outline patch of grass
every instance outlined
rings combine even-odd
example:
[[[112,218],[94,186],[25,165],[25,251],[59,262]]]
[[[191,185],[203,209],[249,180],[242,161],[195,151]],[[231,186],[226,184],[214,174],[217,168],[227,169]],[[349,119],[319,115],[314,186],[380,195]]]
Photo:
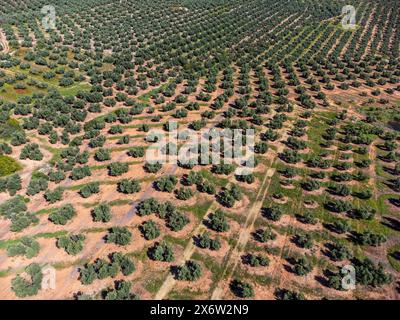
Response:
[[[34,235],[34,237],[35,239],[40,238],[55,238],[63,236],[68,234],[68,232],[63,230],[64,231],[59,231],[51,233],[41,233]]]
[[[145,261],[145,260],[147,257],[147,255],[148,247],[144,247],[143,249],[136,251],[128,253],[127,256],[135,258],[136,260]]]
[[[88,83],[83,82],[66,88],[59,88],[58,91],[64,96],[74,96],[80,91],[88,91],[91,89],[91,85]]]
[[[240,225],[242,225],[244,224],[246,220],[246,216],[245,215],[241,215],[235,214],[225,211],[224,210],[226,217],[235,221]]]
[[[273,282],[271,277],[267,275],[258,275],[249,273],[243,268],[237,268],[234,273],[234,278],[237,279],[242,279],[245,281],[249,281],[249,280],[260,285],[264,287],[269,287],[272,283]]]
[[[161,287],[164,281],[165,277],[166,276],[161,276],[155,277],[154,275],[147,279],[144,284],[144,288],[150,293],[154,294],[158,292],[158,291]]]
[[[224,268],[223,269],[223,264],[221,265],[214,260],[216,259],[206,254],[202,254],[198,252],[195,252],[192,256],[193,261],[194,260],[201,261],[205,266],[208,270],[212,272],[212,278],[214,283],[217,283],[218,280],[221,279]]]
[[[147,135],[140,134],[138,135],[130,135],[128,136],[132,139],[143,138],[143,140],[146,136]],[[109,140],[118,140],[122,137],[124,137],[120,135],[118,136],[112,136],[106,138]],[[111,149],[111,153],[112,152],[115,150],[113,149]],[[127,149],[129,148],[128,146]],[[114,148],[116,149],[118,148]]]
[[[20,242],[20,239],[11,239],[7,240],[4,240],[0,241],[0,250],[2,249],[6,249],[11,245],[16,244]]]
[[[12,174],[22,169],[22,167],[17,161],[10,157],[4,155],[0,155],[0,177],[7,176]]]
[[[400,244],[396,244],[396,245],[388,249],[387,255],[389,262],[394,269],[398,272],[400,272]]]
[[[96,227],[92,227],[94,228],[88,228],[81,231],[84,233],[99,233],[104,232],[108,230],[108,228]]]
[[[197,202],[196,205],[190,206],[182,206],[178,208],[183,211],[188,211],[194,214],[199,221],[202,221],[204,218],[207,212],[211,206],[213,202],[211,201],[206,201],[202,202]]]
[[[109,202],[109,205],[112,206],[119,206],[128,205],[132,203],[132,201],[128,199],[119,199]]]
[[[116,199],[118,200],[114,200],[108,203],[111,206],[117,206],[130,205],[132,202],[132,200],[126,199]],[[85,208],[92,208],[100,204],[100,201],[95,201],[97,202],[88,202],[79,204]],[[114,182],[113,184],[115,184]]]
[[[221,188],[226,186],[228,184],[229,180],[226,178],[219,177],[211,173],[210,171],[206,170],[202,170],[198,172],[211,183],[216,186]]]
[[[68,234],[68,232],[66,231],[57,231],[59,232],[51,233],[40,233],[33,236],[31,237],[35,239],[42,238],[55,238]],[[17,238],[15,239],[1,240],[0,243],[0,250],[4,249],[8,249],[8,247],[12,245],[17,244],[21,241],[21,238]]]
[[[10,268],[9,268],[5,270],[0,270],[0,278],[5,277],[7,277],[10,273],[11,269],[10,271]]]
[[[0,138],[4,139],[8,140],[7,139],[11,138],[13,133],[14,133],[23,129],[21,128],[18,120],[14,118],[11,118],[9,119],[0,125]]]
[[[188,288],[186,288],[179,291],[174,290],[170,292],[168,298],[172,300],[193,300],[197,297],[204,293],[204,292],[199,289],[198,289],[195,291]]]
[[[160,92],[161,92],[168,87],[168,86],[171,82],[172,81],[168,82],[159,87],[152,90],[147,93],[142,95],[138,97],[138,100],[147,104],[151,101],[150,100],[151,96]]]
[[[381,215],[383,215],[389,213],[390,209],[390,207],[387,203],[387,200],[391,198],[396,198],[399,196],[396,194],[386,194],[382,195],[377,199],[376,204],[377,212]],[[392,213],[398,215],[396,216],[400,216],[399,212],[393,211]]]
[[[165,235],[163,239],[163,240],[172,244],[179,245],[177,246],[185,247],[190,239],[190,237],[188,238],[177,238],[170,235]]]
[[[91,166],[90,169],[93,170],[98,170],[107,169],[108,165],[109,164],[104,164],[106,165],[101,165]],[[119,162],[122,163],[127,163],[129,165],[134,165],[141,164],[144,162],[136,161],[130,161],[128,162]]]
[[[52,153],[52,157],[49,161],[49,163],[53,165],[57,163],[57,162],[61,160],[61,156],[60,155],[63,149],[61,148],[55,148],[48,145],[46,139],[45,139],[42,137],[38,137],[39,140],[44,144],[40,146],[43,147],[43,148],[51,153]]]
[[[74,266],[81,266],[86,264],[90,261],[89,260],[84,258],[82,258],[69,262],[57,262],[52,264],[52,265],[56,270],[60,270]]]

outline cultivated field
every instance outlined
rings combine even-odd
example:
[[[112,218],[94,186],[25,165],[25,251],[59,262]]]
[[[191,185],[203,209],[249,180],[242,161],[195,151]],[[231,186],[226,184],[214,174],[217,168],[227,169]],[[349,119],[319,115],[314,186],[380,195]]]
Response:
[[[0,299],[325,299],[400,299],[400,2],[396,0],[177,0],[0,0]],[[151,163],[146,152],[177,132],[189,129],[210,140],[204,133],[254,130],[255,170],[240,174],[236,169],[244,165],[211,148],[224,139],[215,139],[207,146],[208,156],[221,156],[220,163],[174,161],[174,151],[191,144],[192,151],[202,145],[201,140],[190,143],[185,136],[168,143],[159,151],[172,161]],[[356,25],[347,29],[341,9],[348,4],[356,8]]]

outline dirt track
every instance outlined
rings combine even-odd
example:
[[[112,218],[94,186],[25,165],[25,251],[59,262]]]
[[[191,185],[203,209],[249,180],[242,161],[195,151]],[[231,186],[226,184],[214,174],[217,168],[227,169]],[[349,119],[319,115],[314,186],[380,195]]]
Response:
[[[8,43],[8,42],[4,33],[2,29],[0,29],[0,44],[3,48],[3,49],[0,53],[5,53],[5,54],[9,53],[10,49]]]
[[[268,194],[270,184],[276,170],[273,166],[277,158],[273,153],[268,157],[271,161],[271,167],[267,170],[261,185],[255,201],[251,208],[244,225],[240,232],[238,241],[229,257],[222,275],[221,280],[225,275],[231,276],[235,270],[240,260],[240,258],[250,238],[250,235],[254,228],[254,224],[261,209],[264,201]],[[211,300],[221,300],[226,289],[226,287],[222,286],[222,282],[220,282],[212,293]],[[282,143],[277,148],[277,153],[281,152],[284,148]],[[286,133],[282,135],[282,141],[286,140]]]

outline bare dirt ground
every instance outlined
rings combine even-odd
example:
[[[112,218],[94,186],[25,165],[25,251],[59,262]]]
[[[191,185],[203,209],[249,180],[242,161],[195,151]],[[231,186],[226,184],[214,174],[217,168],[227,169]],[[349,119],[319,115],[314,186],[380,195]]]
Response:
[[[130,146],[149,145],[143,138],[145,134],[137,129],[139,124],[153,124],[151,117],[157,115],[163,115],[163,121],[172,118],[172,112],[161,112],[159,106],[155,106],[155,112],[140,119],[135,119],[128,125],[124,126],[124,134],[137,137],[128,145],[122,147],[114,140],[108,139],[104,147],[113,149],[112,160],[101,163],[102,167],[91,170],[93,175],[76,183],[68,178],[59,185],[66,188],[63,200],[54,205],[47,204],[41,195],[32,198],[28,205],[29,211],[34,212],[43,209],[53,209],[68,203],[75,204],[79,216],[65,226],[61,227],[50,223],[46,214],[42,215],[38,224],[17,235],[10,232],[8,222],[1,221],[0,239],[15,239],[21,236],[60,231],[75,233],[85,232],[86,237],[84,250],[76,257],[69,256],[62,250],[56,247],[56,238],[48,239],[38,238],[42,249],[35,261],[44,264],[54,264],[61,265],[57,273],[59,288],[56,293],[47,291],[40,292],[37,298],[70,298],[77,292],[94,293],[112,284],[115,279],[106,279],[89,286],[82,286],[78,280],[80,268],[84,262],[104,257],[110,253],[117,251],[128,253],[141,254],[156,241],[144,241],[137,227],[149,217],[141,218],[135,215],[135,208],[139,201],[152,197],[156,198],[160,201],[171,201],[177,205],[194,206],[206,197],[197,197],[185,202],[179,201],[170,194],[155,191],[151,183],[158,177],[169,174],[180,176],[187,171],[175,166],[164,166],[161,172],[155,175],[146,174],[142,166],[143,159],[132,159],[125,153]],[[173,265],[180,265],[197,253],[211,257],[224,266],[221,278],[218,283],[211,283],[212,272],[202,263],[204,273],[202,278],[192,284],[179,282],[167,271],[172,264],[164,264],[146,260],[137,262],[137,271],[126,280],[134,280],[134,290],[145,299],[163,299],[187,289],[201,288],[197,296],[201,298],[224,299],[236,299],[229,290],[229,281],[237,270],[242,268],[240,260],[248,244],[254,244],[251,235],[263,204],[270,195],[270,186],[276,171],[275,166],[278,162],[277,154],[283,150],[289,127],[285,126],[278,141],[270,144],[277,149],[270,149],[265,158],[270,164],[260,166],[259,170],[264,174],[261,179],[245,189],[255,194],[255,201],[250,201],[247,196],[232,209],[228,210],[230,214],[243,219],[243,224],[230,219],[230,233],[221,234],[223,245],[219,252],[206,252],[199,250],[191,240],[191,236],[203,233],[206,229],[202,222],[191,213],[186,213],[191,222],[180,232],[172,232],[166,228],[162,220],[152,217],[159,224],[162,234],[179,239],[189,239],[186,245],[174,245],[174,251],[177,258]],[[243,267],[247,272],[258,276],[271,275],[282,286],[295,289],[312,283],[312,289],[321,290],[322,286],[316,283],[317,270],[300,280],[292,273],[283,253],[301,252],[301,254],[310,253],[305,250],[300,250],[293,244],[292,235],[286,232],[270,243],[282,249],[280,255],[271,257],[271,265],[267,268],[257,268]],[[10,274],[1,278],[0,282],[5,284],[1,292],[4,297],[15,298],[10,289],[10,279],[31,261],[21,257],[9,259],[3,249],[0,253],[0,270],[9,270]],[[132,244],[122,248],[104,242],[104,238],[108,228],[113,226],[128,226],[134,234]],[[124,204],[112,207],[113,219],[108,223],[93,223],[91,216],[91,204],[122,200],[130,200]],[[137,194],[125,196],[116,191],[116,183],[123,178],[142,180],[142,191]],[[366,89],[372,91],[364,86],[360,89],[322,91],[328,94],[328,99],[332,101],[338,96],[344,99],[351,98],[358,102],[364,101],[359,96],[360,92]],[[306,226],[299,223],[293,216],[285,215],[276,226],[287,228],[293,227],[309,231],[322,231],[322,225]],[[133,160],[128,173],[116,178],[108,176],[105,166],[112,162],[128,162]],[[77,186],[93,181],[101,181],[100,192],[86,200],[78,194]],[[46,158],[41,162],[25,162],[22,174],[25,190],[30,175],[50,159],[51,153],[43,151]],[[256,299],[274,299],[273,289],[255,284]],[[200,111],[190,112],[188,117],[178,122],[185,125],[194,120],[199,120],[203,111],[209,109],[209,103],[201,106]],[[160,276],[160,285],[155,292],[149,292],[146,288],[146,282],[155,275]],[[205,83],[205,79],[200,79],[197,91],[189,96],[189,102],[196,101],[196,95],[200,93]],[[183,90],[185,84],[179,84],[173,96],[166,98],[167,102],[173,101]],[[93,158],[93,151],[86,147],[81,147],[81,151],[88,150],[91,154],[88,165],[92,167],[100,165]],[[285,204],[289,204],[291,210],[296,210],[303,205],[302,197],[293,208],[290,198],[286,198]],[[326,109],[322,108],[320,101],[312,97],[318,106],[316,111],[323,112],[335,110],[336,106]],[[119,104],[114,108],[104,108],[102,114],[90,114],[90,119],[104,114],[123,106]],[[330,295],[346,298],[350,296],[322,287]],[[295,103],[297,95],[292,87],[288,87],[290,100]],[[270,70],[265,70],[265,75],[270,85],[275,85]],[[257,86],[254,73],[251,73],[250,84],[253,89]],[[205,216],[214,211],[218,206],[215,201],[209,208]],[[211,94],[213,100],[224,91],[219,88]],[[210,127],[223,118],[219,114],[215,119],[208,122]],[[304,191],[304,195],[322,195],[324,188],[318,191],[310,193]],[[226,239],[233,239],[235,235],[238,239],[231,248]],[[296,118],[303,109],[296,105],[295,114],[290,116]],[[234,84],[238,88],[238,71],[235,67]],[[373,145],[370,155],[374,159],[377,153]],[[305,163],[298,163],[295,168],[306,169]],[[101,132],[109,138],[108,126]],[[309,88],[310,86],[299,76],[301,84]],[[150,92],[155,87],[151,87],[139,94]],[[228,105],[236,99],[236,95],[230,98]],[[56,184],[50,183],[50,189],[56,188]],[[312,150],[307,149],[299,153],[305,154]],[[332,167],[324,172],[333,172]],[[276,89],[271,89],[272,93],[276,94]],[[373,166],[371,174],[376,171]],[[219,74],[218,83],[222,80]],[[59,143],[56,148],[63,147]],[[207,196],[207,200],[215,199]],[[216,285],[210,293],[209,289]],[[268,116],[274,115],[273,110]],[[310,209],[318,207],[308,206]],[[336,146],[332,150],[337,151]]]
[[[241,256],[250,238],[250,235],[254,228],[254,223],[258,216],[263,205],[264,201],[267,196],[272,177],[274,176],[276,169],[272,166],[277,159],[276,154],[269,153],[267,157],[271,162],[271,167],[266,170],[264,177],[255,201],[252,206],[247,215],[245,223],[240,231],[238,241],[230,254],[221,277],[222,280],[226,277],[229,279],[232,274],[235,270],[239,262]],[[211,298],[213,300],[218,300],[222,299],[227,289],[225,281],[220,281],[212,293]],[[283,144],[278,146],[277,153],[281,152],[284,149]],[[281,140],[283,141],[287,138],[286,133],[283,133]]]

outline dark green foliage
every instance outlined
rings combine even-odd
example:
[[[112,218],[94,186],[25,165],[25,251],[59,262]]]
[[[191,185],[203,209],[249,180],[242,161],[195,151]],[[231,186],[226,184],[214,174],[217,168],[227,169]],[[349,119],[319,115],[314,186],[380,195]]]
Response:
[[[286,142],[286,145],[293,150],[304,150],[307,146],[307,144],[303,141],[293,137],[289,137]]]
[[[38,178],[32,178],[28,186],[26,194],[30,196],[32,196],[41,192],[47,190],[48,186],[48,181],[47,177],[40,177]]]
[[[163,192],[167,192],[171,193],[173,190],[178,181],[176,177],[174,176],[164,176],[155,181],[155,186],[157,190]]]
[[[226,207],[231,208],[235,205],[236,201],[240,200],[242,196],[240,191],[238,187],[236,185],[232,185],[230,188],[226,188],[219,193],[218,196],[218,200],[220,204]]]
[[[144,170],[149,173],[157,173],[162,168],[162,164],[158,162],[154,163],[150,163],[146,162],[144,166]]]
[[[126,194],[131,194],[139,192],[141,190],[140,183],[138,180],[134,179],[131,180],[125,179],[118,183],[117,189],[119,193],[120,192]]]
[[[199,235],[197,237],[196,242],[200,248],[205,249],[216,250],[216,251],[220,249],[221,247],[221,242],[219,238],[212,239],[208,233],[203,233],[205,234]]]
[[[122,134],[123,130],[123,127],[119,125],[115,125],[111,126],[108,132],[111,134]]]
[[[256,144],[255,144],[254,148],[254,152],[258,154],[265,154],[268,150],[268,144],[264,142],[260,142]]]
[[[267,257],[259,255],[249,254],[248,254],[243,257],[242,258],[243,263],[246,264],[250,265],[252,267],[261,267],[259,266],[265,267],[269,265],[270,261]]]
[[[196,120],[191,123],[190,123],[189,127],[193,130],[198,131],[205,127],[207,124],[207,122],[203,119],[201,120]]]
[[[333,230],[338,233],[341,234],[345,233],[349,231],[350,231],[350,225],[348,221],[341,219],[336,219],[332,225]]]
[[[60,237],[57,242],[57,246],[64,249],[69,255],[75,255],[82,251],[83,249],[83,243],[85,239],[85,236],[81,234],[76,234],[78,235],[72,235]]]
[[[312,271],[313,267],[310,261],[303,257],[301,257],[299,258],[294,260],[293,268],[293,272],[297,275],[299,276],[303,276],[306,275]]]
[[[173,251],[171,247],[168,243],[164,242],[160,243],[156,242],[153,247],[149,248],[148,252],[148,256],[153,260],[157,261],[170,262],[174,260],[174,256]]]
[[[126,227],[114,227],[109,230],[109,233],[106,238],[106,242],[109,243],[114,243],[121,246],[125,246],[131,242],[132,234]]]
[[[0,143],[0,155],[8,154],[6,155],[8,155],[12,153],[12,148],[6,143]]]
[[[166,216],[167,226],[169,228],[173,231],[179,231],[181,230],[190,222],[188,218],[180,213],[175,211]]]
[[[338,243],[333,243],[335,244],[331,244],[329,254],[333,261],[339,261],[348,260],[352,258],[352,255],[350,251],[345,245]]]
[[[225,213],[221,210],[217,209],[214,213],[211,213],[207,222],[206,223],[207,226],[211,229],[218,232],[225,232],[229,230],[229,225],[225,216]]]
[[[120,253],[114,253],[113,255],[112,253],[111,260],[114,262],[112,263],[117,263],[120,265],[121,271],[124,276],[127,276],[133,273],[136,269],[134,264],[130,258],[126,255],[124,255]]]
[[[216,192],[216,187],[210,182],[206,180],[205,179],[202,183],[198,183],[196,184],[197,188],[198,191],[202,193],[206,193],[210,195],[214,195]]]
[[[294,164],[298,163],[301,159],[301,157],[299,153],[295,150],[287,149],[285,150],[279,154],[279,158],[283,161],[290,164]]]
[[[312,236],[309,234],[299,234],[301,235],[296,235],[294,239],[295,243],[300,247],[308,249],[311,249],[313,246]]]
[[[111,159],[110,151],[106,149],[102,148],[100,148],[95,152],[95,156],[94,156],[97,161],[101,162],[106,161]]]
[[[194,171],[190,171],[189,174],[184,175],[182,179],[182,184],[186,186],[191,186],[195,184],[196,185],[200,185],[204,183],[204,179],[200,173]]]
[[[233,280],[230,284],[230,288],[233,293],[237,296],[241,298],[250,298],[254,297],[254,291],[252,286],[251,285],[251,284],[241,281],[237,280]]]
[[[201,276],[202,272],[201,267],[197,262],[190,260],[185,262],[185,264],[177,269],[176,276],[177,279],[183,281],[193,281],[198,280]]]
[[[106,138],[104,136],[100,135],[94,138],[90,139],[89,144],[90,147],[93,148],[103,147],[104,143],[105,145]]]
[[[393,281],[393,277],[389,274],[385,272],[383,265],[379,264],[377,267],[370,259],[358,260],[358,258],[355,262],[355,266],[356,276],[357,283],[361,283],[363,285],[370,285],[374,287],[378,287],[387,284],[391,283]]]
[[[26,237],[22,237],[17,243],[10,245],[7,249],[7,254],[9,257],[20,256],[24,256],[29,259],[34,257],[38,255],[40,248],[40,247],[39,243],[35,240],[31,238]]]
[[[336,290],[344,290],[342,283],[343,279],[343,277],[339,274],[341,273],[332,273],[328,275],[327,280],[327,286]]]
[[[115,285],[115,289],[108,289],[103,291],[103,295],[105,300],[138,300],[138,296],[130,292],[132,284],[129,282],[122,280],[121,281],[117,281]]]
[[[32,224],[35,224],[39,222],[39,219],[34,215],[30,213],[26,212],[19,212],[21,213],[13,214],[11,218],[12,225],[11,223],[10,230],[13,232],[19,232],[28,227]]]
[[[276,206],[272,206],[274,207],[264,208],[262,208],[262,210],[263,216],[270,220],[275,221],[279,221],[281,218],[283,214],[283,213],[280,207]]]
[[[314,225],[318,223],[318,220],[313,213],[309,212],[306,212],[302,215],[300,215],[297,217],[302,223]]]
[[[185,109],[178,109],[173,115],[173,117],[179,119],[187,117],[188,113],[189,112]]]
[[[128,172],[129,168],[129,165],[126,163],[111,163],[108,167],[110,177],[111,176],[119,176],[123,174]]]
[[[22,150],[21,149],[20,159],[24,160],[27,159],[38,161],[40,161],[43,159],[43,155],[41,152],[38,144],[26,144]]]
[[[306,180],[308,181],[303,181],[301,184],[302,188],[308,191],[314,191],[320,189],[321,185],[322,184],[318,181],[312,180]]]
[[[160,236],[160,231],[158,225],[153,221],[149,220],[142,223],[141,227],[140,225],[140,230],[146,240],[153,240]]]
[[[73,168],[71,174],[71,179],[74,180],[80,180],[84,178],[92,175],[91,172],[90,167],[86,165],[85,166]]]
[[[231,164],[219,164],[217,165],[213,165],[211,171],[216,174],[220,174],[229,175],[234,172],[235,168],[235,166]]]
[[[24,199],[24,197],[18,195],[8,200],[1,204],[0,205],[0,215],[10,218],[15,214],[26,211],[27,209],[26,203]]]
[[[271,129],[268,130],[260,136],[264,140],[275,141],[277,140],[279,136],[278,133],[275,132]]]
[[[27,143],[27,139],[25,133],[22,131],[17,131],[12,134],[10,143],[14,146],[19,146],[24,144]]]
[[[110,277],[115,278],[120,271],[125,276],[132,274],[135,270],[135,266],[131,259],[127,256],[120,253],[114,253],[110,255],[110,263],[103,259],[98,259],[93,263],[89,263],[84,266],[85,267],[80,269],[80,280],[82,284],[87,285],[91,284],[97,279],[104,279]]]
[[[275,295],[278,300],[306,300],[304,294],[302,293],[297,292],[285,289],[276,289],[275,291]]]
[[[13,175],[6,178],[0,178],[0,193],[2,192],[9,191],[7,192],[11,195],[9,196],[14,196],[16,193],[22,189],[22,181],[19,175],[17,173]]]
[[[277,236],[270,228],[266,229],[258,229],[254,234],[254,238],[258,241],[262,243],[264,243],[270,240],[275,240]]]
[[[100,186],[99,182],[92,182],[94,183],[89,183],[85,185],[81,188],[79,192],[80,194],[83,198],[87,198],[94,194],[96,194],[100,192]]]
[[[375,246],[379,246],[383,243],[387,241],[387,237],[381,234],[375,234],[369,231],[366,231],[366,232],[359,234],[358,240],[361,245]]]
[[[346,197],[350,195],[351,193],[351,192],[350,188],[343,184],[336,184],[332,185],[326,190],[332,194],[339,196]]]
[[[140,158],[144,156],[145,154],[145,147],[140,146],[129,148],[128,155],[134,158]]]
[[[93,220],[96,222],[109,222],[111,219],[112,218],[110,206],[106,203],[102,203],[102,204],[97,205],[92,211]]]
[[[252,174],[245,174],[243,175],[237,175],[235,176],[237,180],[237,181],[242,182],[246,182],[244,183],[250,184],[254,183],[255,179],[254,175]]]
[[[44,195],[44,196],[46,200],[47,201],[52,204],[58,201],[62,200],[64,190],[62,188],[58,187],[53,190],[47,190]]]
[[[152,214],[157,212],[159,208],[159,204],[156,199],[152,198],[150,198],[145,200],[144,200],[139,203],[136,208],[137,212],[139,216],[144,216]]]
[[[365,199],[370,199],[372,196],[373,195],[371,190],[367,189],[363,189],[365,190],[361,190],[353,193],[353,196],[358,197],[360,199],[367,200]]]
[[[374,217],[376,213],[376,210],[373,208],[368,207],[364,208],[357,208],[352,211],[352,216],[357,219],[372,220]]]
[[[57,184],[59,183],[66,178],[66,177],[65,173],[60,170],[56,170],[58,171],[50,171],[48,175],[50,181],[55,182]]]
[[[192,190],[188,188],[178,188],[180,189],[176,190],[176,198],[180,200],[187,200],[193,197],[194,194]]]
[[[25,200],[22,196],[17,196],[6,201],[0,205],[0,215],[6,218],[11,220],[11,225],[10,230],[13,232],[19,232],[26,228],[32,224],[36,223],[39,221],[37,217],[30,213],[26,212],[27,208]]]
[[[17,297],[22,298],[33,296],[37,295],[38,291],[41,289],[41,285],[43,276],[40,265],[33,263],[29,265],[25,268],[26,274],[30,277],[30,281],[26,280],[26,278],[19,275],[12,279],[11,283],[11,287]]]
[[[56,224],[60,225],[64,225],[76,215],[76,211],[72,205],[68,204],[62,207],[55,212],[51,213],[49,216],[49,220]]]
[[[126,135],[122,136],[122,137],[118,139],[117,144],[128,144],[130,140],[130,136],[129,135]]]
[[[335,199],[328,199],[325,203],[325,208],[330,211],[338,213],[345,212],[350,210],[353,208],[351,203],[348,202],[343,200]]]

